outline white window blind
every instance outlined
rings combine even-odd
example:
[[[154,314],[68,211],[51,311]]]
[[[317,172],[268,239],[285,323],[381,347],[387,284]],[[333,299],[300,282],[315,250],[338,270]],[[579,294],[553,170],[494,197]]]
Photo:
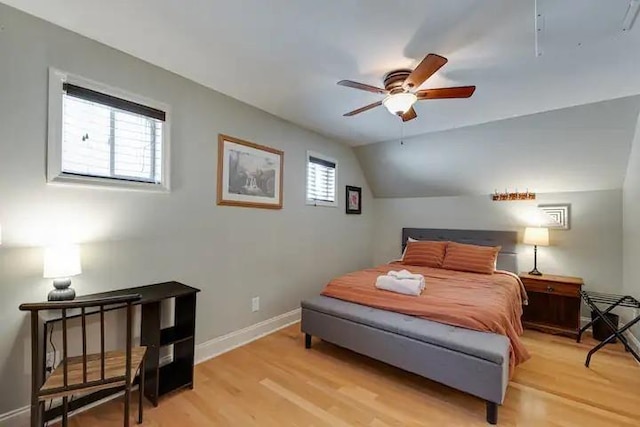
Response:
[[[165,113],[159,110],[72,84],[65,83],[63,87],[61,171],[65,174],[158,184],[162,181],[163,128],[166,117]]]
[[[307,201],[313,203],[321,202],[322,203],[332,205],[336,203],[336,163],[332,161],[309,154],[307,168]]]

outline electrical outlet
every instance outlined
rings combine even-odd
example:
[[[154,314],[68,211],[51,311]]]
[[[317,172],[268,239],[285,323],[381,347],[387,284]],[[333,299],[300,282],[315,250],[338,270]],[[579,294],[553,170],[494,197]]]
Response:
[[[259,311],[260,307],[260,301],[259,297],[256,297],[252,298],[252,312],[256,312]]]

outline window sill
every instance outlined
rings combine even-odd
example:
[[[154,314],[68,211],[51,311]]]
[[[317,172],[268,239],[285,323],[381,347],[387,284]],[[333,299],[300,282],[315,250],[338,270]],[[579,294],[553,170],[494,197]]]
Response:
[[[330,202],[312,201],[307,200],[306,203],[307,206],[322,207],[338,208],[338,203],[334,202]]]
[[[130,181],[114,179],[94,177],[89,177],[73,175],[63,173],[48,179],[47,183],[51,185],[72,186],[99,188],[114,190],[121,190],[138,191],[160,193],[169,193],[170,190],[167,185],[142,182]]]

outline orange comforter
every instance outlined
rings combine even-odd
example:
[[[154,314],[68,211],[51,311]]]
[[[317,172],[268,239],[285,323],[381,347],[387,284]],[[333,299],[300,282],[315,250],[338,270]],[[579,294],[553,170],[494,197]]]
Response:
[[[510,341],[510,371],[513,375],[514,367],[531,357],[520,339],[523,329],[521,321],[522,309],[522,302],[526,300],[524,288],[517,275],[504,271],[498,271],[491,275],[454,271],[427,267],[411,266],[393,263],[351,273],[334,279],[322,291],[323,295],[377,308],[402,313],[469,329],[496,333],[507,336]],[[404,268],[414,273],[422,274],[425,278],[426,288],[420,296],[408,296],[375,288],[375,279],[391,270],[400,270]]]

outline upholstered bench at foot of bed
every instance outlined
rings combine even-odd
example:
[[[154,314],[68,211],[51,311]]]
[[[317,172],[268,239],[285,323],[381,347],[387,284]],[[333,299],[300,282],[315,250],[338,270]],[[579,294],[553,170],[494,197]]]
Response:
[[[311,335],[324,340],[484,399],[487,403],[487,421],[493,425],[497,422],[498,405],[503,402],[509,378],[509,340],[501,335],[464,329],[398,313],[373,308],[323,296],[319,296],[302,302],[302,330],[305,334],[305,347],[311,348]]]

